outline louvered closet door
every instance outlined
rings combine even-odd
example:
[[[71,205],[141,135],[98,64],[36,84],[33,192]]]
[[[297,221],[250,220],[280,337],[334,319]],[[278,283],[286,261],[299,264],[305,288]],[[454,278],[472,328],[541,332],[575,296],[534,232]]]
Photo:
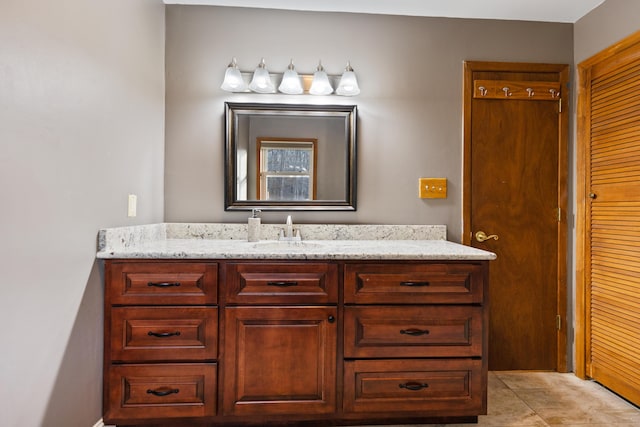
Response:
[[[592,67],[590,82],[590,172],[586,174],[590,182],[590,206],[587,210],[587,223],[590,228],[589,248],[590,264],[588,271],[590,281],[587,291],[588,312],[587,373],[593,378],[636,403],[640,403],[640,60],[639,55],[628,55],[622,62],[618,60]]]

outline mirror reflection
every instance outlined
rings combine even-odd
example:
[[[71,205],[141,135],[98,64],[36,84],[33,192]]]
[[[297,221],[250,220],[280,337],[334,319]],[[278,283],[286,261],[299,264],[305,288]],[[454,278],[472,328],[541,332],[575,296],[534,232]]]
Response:
[[[317,139],[261,137],[257,137],[257,187],[256,196],[258,200],[281,200],[308,201],[317,199],[317,166]],[[243,190],[248,186],[243,184],[239,191]]]
[[[226,166],[225,210],[248,210],[252,208],[290,210],[355,210],[356,124],[356,106],[235,103],[227,102],[225,106],[226,124]]]

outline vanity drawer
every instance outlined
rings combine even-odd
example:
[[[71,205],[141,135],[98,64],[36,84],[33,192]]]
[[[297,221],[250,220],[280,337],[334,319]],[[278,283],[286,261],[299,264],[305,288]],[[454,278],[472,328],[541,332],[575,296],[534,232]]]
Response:
[[[481,303],[483,299],[483,277],[484,271],[481,264],[432,263],[408,264],[377,264],[346,264],[344,271],[344,295],[345,303],[376,304],[468,303]]]
[[[433,360],[357,360],[345,361],[344,366],[345,375],[343,408],[346,413],[401,413],[414,412],[422,415],[473,416],[486,413],[486,395],[483,391],[482,361],[473,359],[437,359]]]
[[[218,321],[218,308],[211,307],[113,307],[111,314],[111,358],[115,361],[198,360],[216,359],[217,355]]]
[[[177,305],[181,304],[194,305],[215,304],[217,300],[218,267],[216,263],[191,262],[185,261],[176,262],[164,261],[142,262],[112,261],[107,263],[106,275],[108,276],[106,281],[110,286],[107,291],[111,304],[120,305]]]
[[[347,306],[344,313],[344,352],[346,358],[367,358],[386,357],[390,358],[419,357],[469,357],[482,355],[482,337],[483,315],[482,306],[423,306],[417,307]]]
[[[314,304],[337,303],[338,297],[338,272],[337,265],[332,263],[282,262],[271,262],[267,263],[227,263],[226,268],[226,302],[233,304]]]
[[[110,404],[104,417],[107,424],[113,424],[122,419],[132,420],[146,418],[151,419],[183,417],[197,417],[212,416],[216,415],[217,385],[217,364],[164,364],[162,365],[120,365],[112,366],[109,371],[110,392],[108,398]]]

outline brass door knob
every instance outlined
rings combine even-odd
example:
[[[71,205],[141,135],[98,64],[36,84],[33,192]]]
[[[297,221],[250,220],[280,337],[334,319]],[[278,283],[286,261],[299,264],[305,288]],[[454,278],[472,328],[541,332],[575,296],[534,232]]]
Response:
[[[499,239],[498,235],[493,234],[489,235],[488,235],[483,231],[479,231],[475,233],[475,237],[478,242],[483,242],[490,239],[498,240]]]

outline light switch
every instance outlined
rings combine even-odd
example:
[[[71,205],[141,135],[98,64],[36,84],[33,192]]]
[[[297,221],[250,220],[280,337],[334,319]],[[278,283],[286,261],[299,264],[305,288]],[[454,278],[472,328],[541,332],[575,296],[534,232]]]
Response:
[[[137,196],[133,194],[129,194],[128,197],[128,217],[136,217],[137,213]]]
[[[419,198],[447,198],[447,178],[419,178]]]

